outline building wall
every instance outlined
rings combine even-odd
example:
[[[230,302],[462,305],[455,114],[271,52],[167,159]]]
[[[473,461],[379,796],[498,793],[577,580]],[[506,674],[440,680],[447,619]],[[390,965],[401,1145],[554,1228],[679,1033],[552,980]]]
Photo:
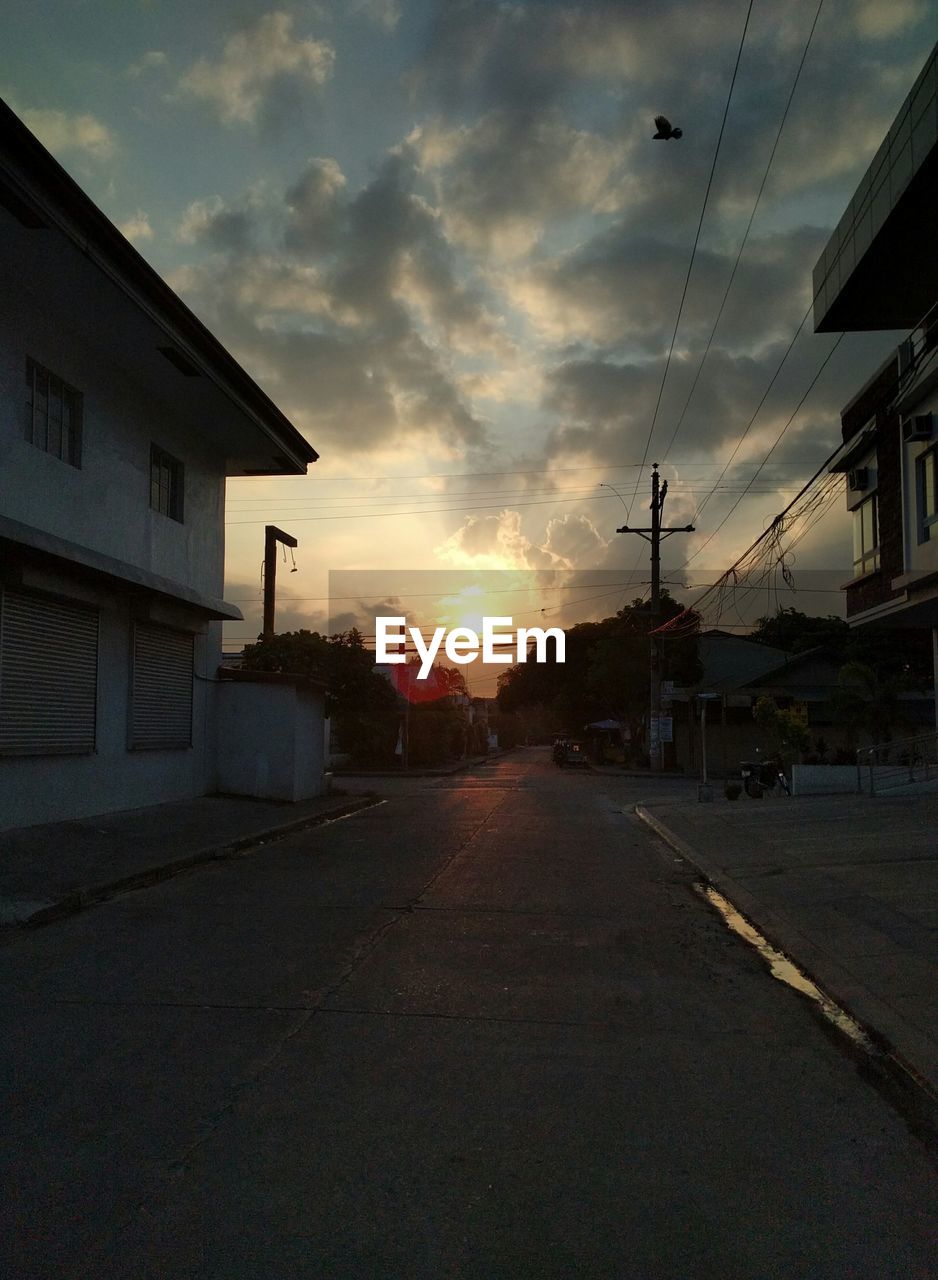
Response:
[[[167,750],[129,750],[132,632],[134,617],[141,617],[141,604],[125,593],[50,577],[47,581],[33,580],[58,596],[94,605],[99,609],[96,738],[94,753],[79,755],[59,754],[3,757],[0,761],[0,829],[75,818],[198,796],[215,789],[214,677],[220,650],[220,624],[199,624],[189,612],[167,606],[149,611],[149,620],[195,632],[192,747]]]
[[[936,440],[919,442],[902,445],[903,457],[902,479],[903,503],[905,514],[905,560],[907,573],[929,573],[938,572],[938,537],[923,543],[919,542],[919,497],[917,485],[917,459],[936,446]],[[938,390],[934,390],[908,411],[917,414],[933,413],[938,419]]]
[[[92,347],[57,312],[23,290],[7,291],[0,305],[0,514],[189,586],[205,595],[221,598],[224,574],[224,458],[209,451],[198,423],[187,420],[184,381],[180,376],[180,394],[171,405],[157,399],[104,347]],[[80,469],[42,451],[25,439],[25,368],[29,356],[83,394],[83,434]],[[150,509],[150,443],[156,444],[184,464],[184,519],[182,523]]]
[[[322,695],[287,684],[223,681],[216,686],[218,701],[218,788],[221,792],[294,802],[321,794],[324,787],[324,704]]]
[[[898,364],[894,359],[889,361],[843,412],[842,419],[843,440],[849,441],[871,422],[875,420],[875,473],[878,501],[880,568],[846,586],[846,610],[848,618],[900,596],[901,592],[892,587],[892,580],[904,573],[904,548],[900,440],[898,415],[889,411],[889,404],[895,397],[898,387]],[[864,496],[847,494],[848,507]]]

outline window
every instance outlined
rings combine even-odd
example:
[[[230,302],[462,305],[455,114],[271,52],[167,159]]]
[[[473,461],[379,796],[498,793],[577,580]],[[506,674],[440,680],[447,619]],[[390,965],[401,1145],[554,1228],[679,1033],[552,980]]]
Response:
[[[155,445],[151,445],[150,466],[150,505],[152,509],[179,522],[183,522],[183,498],[184,468],[182,463]]]
[[[194,635],[147,623],[138,623],[134,625],[133,646],[132,699],[130,745],[132,749],[158,749],[189,748],[192,737],[192,708]]]
[[[98,639],[98,614],[95,609],[50,597],[7,590],[0,593],[0,755],[89,754],[95,751]]]
[[[28,357],[26,367],[26,407],[25,438],[31,444],[73,466],[81,466],[82,395],[55,375]]]
[[[877,495],[873,494],[857,507],[853,511],[854,551],[854,576],[858,577],[880,569]]]
[[[919,544],[938,538],[938,450],[932,449],[917,459],[916,470],[917,475]]]

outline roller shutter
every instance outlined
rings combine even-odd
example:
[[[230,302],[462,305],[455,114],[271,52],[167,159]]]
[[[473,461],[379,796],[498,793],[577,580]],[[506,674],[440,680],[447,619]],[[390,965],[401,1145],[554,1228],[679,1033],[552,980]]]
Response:
[[[13,755],[93,753],[95,748],[98,639],[98,610],[53,598],[7,590],[0,593],[0,755]]]
[[[150,624],[138,623],[134,625],[131,748],[138,749],[187,748],[192,744],[193,635]]]

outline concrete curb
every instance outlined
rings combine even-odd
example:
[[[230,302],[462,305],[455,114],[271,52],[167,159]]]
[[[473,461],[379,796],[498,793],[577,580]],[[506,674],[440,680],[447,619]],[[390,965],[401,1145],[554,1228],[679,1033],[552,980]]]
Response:
[[[704,881],[725,897],[775,948],[786,956],[832,1000],[861,1026],[885,1058],[894,1078],[904,1086],[924,1092],[930,1111],[938,1107],[938,1058],[933,1045],[889,1005],[879,998],[831,956],[805,935],[786,917],[768,906],[730,876],[713,867],[693,848],[643,805],[636,804],[634,814],[664,842],[699,872]]]
[[[77,888],[56,901],[46,904],[15,922],[12,928],[38,928],[81,911],[87,907],[116,895],[141,889],[172,878],[190,869],[216,861],[232,859],[260,846],[280,839],[304,829],[328,823],[382,803],[382,798],[369,796],[336,807],[321,813],[309,815],[218,845],[208,846],[192,854],[108,881]]]

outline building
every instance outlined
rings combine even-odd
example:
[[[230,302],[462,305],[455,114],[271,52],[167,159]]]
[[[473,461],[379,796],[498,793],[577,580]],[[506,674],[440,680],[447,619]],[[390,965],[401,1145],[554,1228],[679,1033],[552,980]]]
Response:
[[[223,600],[225,477],[249,475],[303,475],[318,454],[4,104],[0,103],[0,651],[0,827],[26,825],[205,794],[226,786],[216,730],[222,700],[230,731],[233,693],[220,694],[221,620],[241,618],[239,610]]]
[[[712,774],[725,777],[738,773],[740,762],[775,749],[753,716],[759,698],[770,697],[780,709],[797,709],[809,731],[811,744],[808,755],[819,754],[819,742],[826,757],[847,746],[849,734],[837,723],[832,705],[841,664],[820,648],[796,654],[716,629],[700,633],[697,646],[701,672],[695,687],[675,688],[672,697],[674,764],[689,774],[699,771],[701,760],[700,727],[700,692],[710,697],[708,705],[709,769]]]
[[[938,201],[938,45],[923,68],[817,264],[814,274],[814,310],[816,331],[907,330],[909,335],[855,395],[842,412],[843,446],[830,468],[846,476],[847,505],[854,522],[853,578],[845,585],[848,622],[931,629],[938,677],[938,255],[935,230]]]

